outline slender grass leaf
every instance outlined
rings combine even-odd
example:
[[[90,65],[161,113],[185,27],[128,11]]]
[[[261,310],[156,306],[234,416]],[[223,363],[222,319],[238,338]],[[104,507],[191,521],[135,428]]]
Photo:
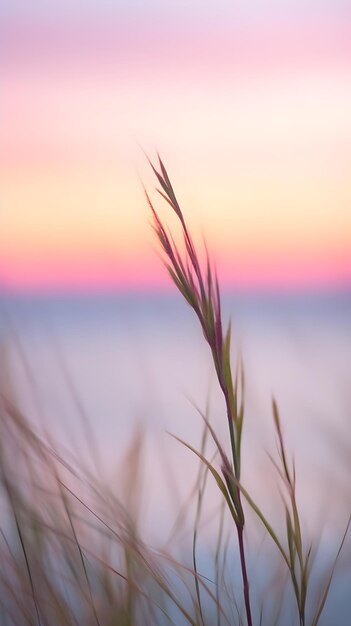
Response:
[[[223,495],[228,506],[230,512],[236,524],[241,523],[234,508],[229,494],[225,485],[220,475],[210,462],[199,452],[189,444],[184,441],[180,438],[173,434],[169,433],[172,437],[191,451],[202,460],[202,461],[208,468],[215,480],[220,490]]]

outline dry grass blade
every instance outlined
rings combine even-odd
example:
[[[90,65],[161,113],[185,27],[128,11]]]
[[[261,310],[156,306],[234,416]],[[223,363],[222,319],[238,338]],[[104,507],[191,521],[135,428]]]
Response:
[[[330,589],[339,557],[343,548],[351,523],[351,515],[350,515],[341,541],[330,573],[326,586],[323,593],[317,610],[314,616],[312,621],[311,626],[317,626],[318,623],[323,611],[325,604],[327,600]]]

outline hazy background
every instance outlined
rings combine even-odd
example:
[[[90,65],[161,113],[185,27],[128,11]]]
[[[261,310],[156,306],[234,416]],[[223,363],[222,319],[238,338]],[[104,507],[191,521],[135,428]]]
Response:
[[[150,1],[40,1],[3,0],[0,10],[1,132],[1,196],[0,263],[2,283],[18,289],[64,289],[144,286],[164,284],[164,274],[152,249],[147,213],[137,173],[149,184],[149,172],[140,146],[152,156],[157,148],[165,160],[192,225],[205,234],[225,281],[232,286],[329,287],[349,285],[351,274],[351,223],[349,174],[351,142],[351,24],[349,3],[331,0],[295,2],[186,2]]]
[[[157,149],[167,165],[179,199],[200,247],[204,236],[216,264],[225,295],[225,315],[233,317],[235,351],[240,348],[246,365],[247,393],[244,470],[245,482],[270,511],[276,501],[275,477],[265,451],[275,451],[270,405],[273,392],[281,408],[289,448],[296,457],[301,502],[309,531],[324,528],[326,545],[335,545],[343,531],[350,507],[351,206],[350,168],[351,162],[351,14],[349,3],[334,0],[294,2],[160,1],[41,1],[2,0],[0,8],[0,256],[2,387],[18,401],[29,416],[53,428],[60,439],[87,455],[87,445],[82,441],[79,411],[83,410],[92,426],[107,475],[119,476],[123,453],[136,424],[145,427],[150,529],[154,528],[153,512],[166,528],[173,517],[163,468],[169,463],[174,474],[174,493],[181,493],[196,465],[164,432],[169,430],[198,445],[202,424],[188,397],[204,409],[208,399],[211,416],[225,440],[226,424],[209,357],[192,314],[174,293],[158,257],[140,177],[150,189],[155,185],[143,151],[153,158]]]
[[[96,472],[96,460],[103,476],[116,493],[128,498],[128,448],[135,430],[141,428],[144,434],[142,484],[140,502],[142,534],[153,544],[167,541],[197,476],[198,464],[193,456],[166,433],[174,433],[199,448],[203,424],[192,403],[208,413],[223,443],[228,440],[224,406],[217,387],[209,353],[191,311],[176,294],[164,292],[124,293],[104,294],[3,296],[1,321],[2,355],[1,387],[41,429],[48,429],[66,449],[65,457],[72,453]],[[299,294],[235,293],[224,291],[225,318],[231,312],[233,320],[233,340],[244,356],[246,379],[246,420],[243,439],[243,481],[272,523],[283,532],[284,516],[276,474],[267,453],[277,455],[271,411],[271,394],[275,394],[280,408],[289,457],[296,462],[297,490],[305,538],[312,538],[319,549],[314,569],[317,580],[322,580],[335,555],[349,515],[351,495],[350,486],[351,439],[350,432],[350,366],[351,298],[349,293]],[[268,585],[278,555],[264,535],[263,530],[248,513],[250,578],[256,592],[258,579],[263,589]],[[350,611],[350,541],[343,551],[322,625],[348,626]],[[202,519],[199,550],[200,571],[206,571],[214,550],[211,538],[217,528],[219,497],[214,481],[209,480]],[[186,519],[170,545],[176,551],[191,540],[194,510],[188,505]],[[94,440],[92,462],[89,436],[85,437],[85,419],[91,424]],[[236,558],[228,555],[228,562],[236,562]]]

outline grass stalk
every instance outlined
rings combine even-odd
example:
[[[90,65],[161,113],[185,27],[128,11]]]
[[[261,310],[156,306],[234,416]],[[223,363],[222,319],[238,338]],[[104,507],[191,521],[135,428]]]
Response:
[[[231,327],[229,323],[226,333],[223,332],[222,310],[218,279],[207,254],[206,272],[202,270],[200,261],[165,167],[159,156],[159,170],[149,161],[153,171],[161,187],[157,191],[173,210],[179,220],[183,236],[184,257],[180,252],[171,234],[167,231],[152,203],[149,194],[144,190],[153,218],[153,227],[165,256],[165,264],[170,275],[177,288],[195,313],[200,323],[204,337],[210,349],[219,385],[223,395],[225,403],[233,467],[222,452],[222,469],[226,485],[225,490],[227,503],[232,502],[230,507],[236,528],[239,548],[247,626],[252,626],[249,585],[245,552],[244,537],[245,520],[238,483],[241,471],[241,438],[243,422],[243,398],[241,398],[241,410],[238,415],[237,407],[238,375],[233,379],[231,368]],[[213,468],[209,468],[214,476],[224,495],[223,485]],[[235,476],[235,481],[230,479]]]

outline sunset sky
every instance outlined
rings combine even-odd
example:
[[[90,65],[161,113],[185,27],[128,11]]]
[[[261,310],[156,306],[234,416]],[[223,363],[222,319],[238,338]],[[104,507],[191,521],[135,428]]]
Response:
[[[308,288],[351,286],[351,4],[335,0],[288,2],[209,0],[141,1],[73,0],[48,1],[2,0],[0,7],[0,285],[13,289],[30,290],[145,288],[167,285],[167,279],[157,256],[140,179],[151,189],[154,184],[143,150],[153,158],[157,150],[162,154],[181,204],[201,246],[204,237],[219,269],[223,284],[247,288]],[[166,220],[169,212],[157,201]]]

